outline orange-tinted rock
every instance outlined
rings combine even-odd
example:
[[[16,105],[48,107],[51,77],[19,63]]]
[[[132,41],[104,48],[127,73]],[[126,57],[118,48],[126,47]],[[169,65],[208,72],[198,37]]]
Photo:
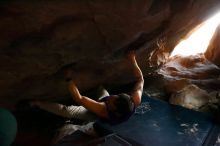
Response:
[[[206,58],[213,62],[215,64],[220,67],[220,28],[219,26],[216,30],[216,31],[211,41],[210,40],[210,44],[206,52],[205,53]]]
[[[73,75],[81,91],[95,87],[99,84],[116,85],[133,81],[128,63],[123,59],[125,52],[129,49],[136,49],[138,61],[145,75],[154,71],[166,60],[167,55],[182,37],[194,27],[218,8],[220,4],[220,0],[198,1],[192,1],[188,0],[184,1],[167,1],[157,0],[149,1],[145,0],[131,1],[117,0],[119,1],[103,1],[97,0],[91,1],[87,0],[83,1],[32,1],[25,0],[21,1],[4,1],[0,2],[0,80],[0,104],[7,101],[11,102],[25,98],[52,98],[56,97],[61,98],[68,94],[62,74],[64,69],[70,67],[73,71]]]

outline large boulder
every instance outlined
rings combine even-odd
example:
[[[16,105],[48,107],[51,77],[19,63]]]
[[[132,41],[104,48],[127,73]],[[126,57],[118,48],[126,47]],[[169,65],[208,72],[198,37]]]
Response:
[[[128,1],[124,0],[110,1],[91,0],[77,1],[67,1],[69,0],[55,1],[24,0],[20,1],[1,1],[0,4],[0,61],[0,91],[1,106],[6,106],[6,103],[12,103],[25,98],[53,98],[57,97],[61,98],[68,94],[63,76],[63,72],[68,69],[72,70],[72,74],[81,92],[101,84],[112,86],[127,83],[133,81],[132,75],[130,71],[129,63],[124,59],[126,53],[129,49],[133,49],[137,50],[137,59],[145,76],[152,72],[164,63],[175,45],[193,28],[206,19],[218,9],[220,5],[220,0],[205,0],[195,1],[187,0],[183,1],[175,0],[168,1],[160,0],[148,0]]]

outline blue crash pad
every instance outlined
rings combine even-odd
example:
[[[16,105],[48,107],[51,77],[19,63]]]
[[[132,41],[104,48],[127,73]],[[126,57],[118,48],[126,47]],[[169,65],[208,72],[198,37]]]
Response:
[[[87,146],[91,145],[96,146],[96,145],[101,146],[143,146],[214,146],[219,133],[219,125],[209,116],[203,113],[198,112],[194,111],[178,106],[170,105],[169,103],[156,99],[151,98],[147,96],[143,96],[141,105],[136,109],[135,114],[132,115],[129,120],[120,124],[116,125],[110,125],[102,121],[98,121],[93,125],[96,129],[102,136],[97,138],[87,136],[81,132],[81,134],[79,131],[71,135],[66,137],[58,144],[55,146],[68,146],[73,145],[82,146],[80,145]]]
[[[195,146],[210,145],[214,142],[215,144],[217,133],[219,133],[219,126],[216,126],[216,124],[211,117],[202,113],[183,108],[183,107],[171,105],[166,102],[148,97],[143,95],[141,105],[137,108],[134,115],[127,121],[121,124],[115,125],[110,125],[99,120],[95,125],[99,130],[102,129],[106,132],[107,130],[110,133],[114,133],[133,145],[156,146]],[[212,140],[211,143],[207,141],[208,139]],[[213,133],[213,129],[216,131]]]

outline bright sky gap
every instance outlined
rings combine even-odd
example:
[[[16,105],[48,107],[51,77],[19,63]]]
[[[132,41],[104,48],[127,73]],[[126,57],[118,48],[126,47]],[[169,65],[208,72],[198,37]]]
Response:
[[[206,50],[212,37],[214,34],[217,27],[220,23],[220,12],[215,15],[202,24],[202,25],[199,29],[192,33],[187,39],[180,42],[174,49],[170,56],[171,57],[177,55],[184,56],[195,55],[199,53],[204,53]]]

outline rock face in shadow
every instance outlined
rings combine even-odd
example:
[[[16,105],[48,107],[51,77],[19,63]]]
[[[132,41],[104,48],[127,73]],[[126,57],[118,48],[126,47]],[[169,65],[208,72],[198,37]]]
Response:
[[[220,0],[198,1],[187,0],[183,1],[173,0],[169,1],[157,0],[150,0],[126,1],[122,0],[114,1],[87,0],[83,1],[69,1],[65,0],[61,1],[24,1],[1,1],[0,4],[0,61],[0,97],[2,106],[6,106],[7,102],[12,103],[24,98],[61,98],[68,94],[63,76],[63,72],[68,69],[72,70],[74,78],[81,91],[89,89],[101,84],[108,86],[112,86],[127,83],[133,81],[132,75],[130,71],[129,63],[124,59],[126,53],[129,49],[133,49],[137,50],[137,59],[145,76],[152,72],[167,59],[169,54],[180,39],[184,37],[190,30],[216,11],[220,4]]]

